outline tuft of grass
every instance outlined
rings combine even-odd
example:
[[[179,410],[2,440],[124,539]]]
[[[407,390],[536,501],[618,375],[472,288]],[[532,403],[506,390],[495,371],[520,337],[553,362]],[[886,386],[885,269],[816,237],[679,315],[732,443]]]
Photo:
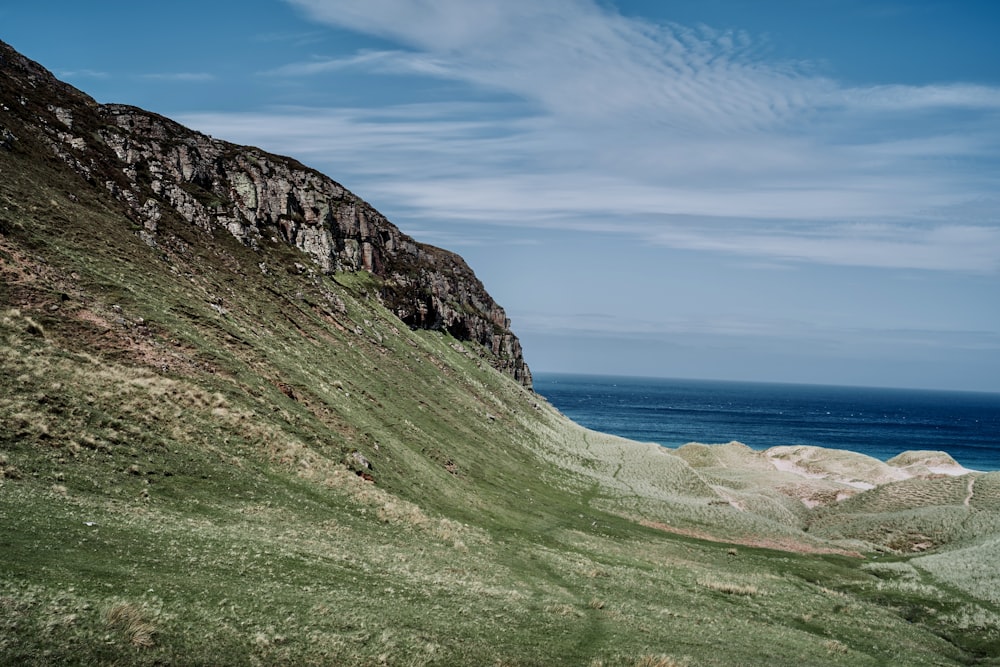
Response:
[[[635,663],[635,667],[686,667],[689,663],[683,660],[679,660],[667,655],[643,655]]]
[[[741,584],[716,580],[717,579],[701,578],[696,581],[700,586],[715,591],[730,595],[745,596],[754,596],[762,594],[761,590],[758,586],[751,584]]]
[[[584,615],[575,607],[568,604],[555,604],[545,607],[545,611],[549,613],[567,617],[573,616],[574,617],[581,617]]]
[[[31,335],[45,338],[45,331],[43,326],[28,316],[23,317],[25,328],[25,332]]]
[[[843,655],[848,653],[849,649],[846,645],[839,641],[834,639],[823,641],[823,646],[827,651],[827,653],[831,655],[838,654]]]
[[[137,647],[149,648],[155,645],[154,636],[156,632],[156,626],[148,619],[148,612],[141,607],[133,603],[125,601],[119,601],[110,605],[103,613],[103,619],[108,628],[116,632],[130,644]]]

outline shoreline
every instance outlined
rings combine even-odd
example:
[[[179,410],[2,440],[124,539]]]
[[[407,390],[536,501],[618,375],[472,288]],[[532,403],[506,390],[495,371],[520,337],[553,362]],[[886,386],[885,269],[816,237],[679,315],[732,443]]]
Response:
[[[692,442],[711,443],[742,442],[757,451],[766,451],[776,446],[811,446],[859,453],[885,463],[916,452],[925,457],[927,452],[948,452],[936,472],[944,474],[1000,471],[1000,402],[985,394],[905,389],[895,390],[825,386],[635,378],[543,373],[537,376],[536,391],[566,416],[589,429],[674,450]]]

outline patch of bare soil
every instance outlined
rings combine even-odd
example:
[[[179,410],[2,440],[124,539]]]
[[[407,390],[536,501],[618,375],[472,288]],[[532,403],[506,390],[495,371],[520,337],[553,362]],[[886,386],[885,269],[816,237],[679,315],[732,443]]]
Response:
[[[706,532],[688,528],[682,528],[659,522],[644,519],[638,521],[639,525],[670,533],[717,543],[734,544],[750,547],[756,547],[802,554],[832,554],[864,559],[862,554],[856,551],[810,544],[786,537],[745,536],[741,537],[723,538]]]

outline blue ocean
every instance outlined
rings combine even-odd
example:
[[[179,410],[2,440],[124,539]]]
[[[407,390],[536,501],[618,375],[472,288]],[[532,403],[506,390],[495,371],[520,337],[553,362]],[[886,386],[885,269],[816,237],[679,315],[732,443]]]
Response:
[[[645,442],[653,442],[675,448],[689,442],[724,443],[736,440],[758,450],[778,445],[811,445],[856,451],[883,460],[909,450],[937,450],[947,452],[963,466],[980,471],[1000,471],[1000,394],[869,388],[537,373],[534,378],[534,389],[570,419],[588,428]]]

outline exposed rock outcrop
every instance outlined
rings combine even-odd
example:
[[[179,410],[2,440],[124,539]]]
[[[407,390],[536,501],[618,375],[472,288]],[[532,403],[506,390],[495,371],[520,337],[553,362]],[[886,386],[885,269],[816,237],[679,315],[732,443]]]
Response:
[[[0,41],[0,150],[19,150],[19,136],[26,131],[91,185],[108,190],[141,227],[140,237],[155,246],[162,215],[176,215],[206,231],[224,230],[254,249],[262,239],[279,238],[305,252],[324,272],[367,271],[381,279],[381,296],[386,306],[410,327],[446,331],[459,339],[479,343],[492,364],[530,388],[531,375],[504,310],[493,299],[460,256],[419,242],[406,235],[370,205],[328,177],[291,159],[214,139],[154,113],[119,104],[99,104],[76,89],[55,79],[48,71]]]

